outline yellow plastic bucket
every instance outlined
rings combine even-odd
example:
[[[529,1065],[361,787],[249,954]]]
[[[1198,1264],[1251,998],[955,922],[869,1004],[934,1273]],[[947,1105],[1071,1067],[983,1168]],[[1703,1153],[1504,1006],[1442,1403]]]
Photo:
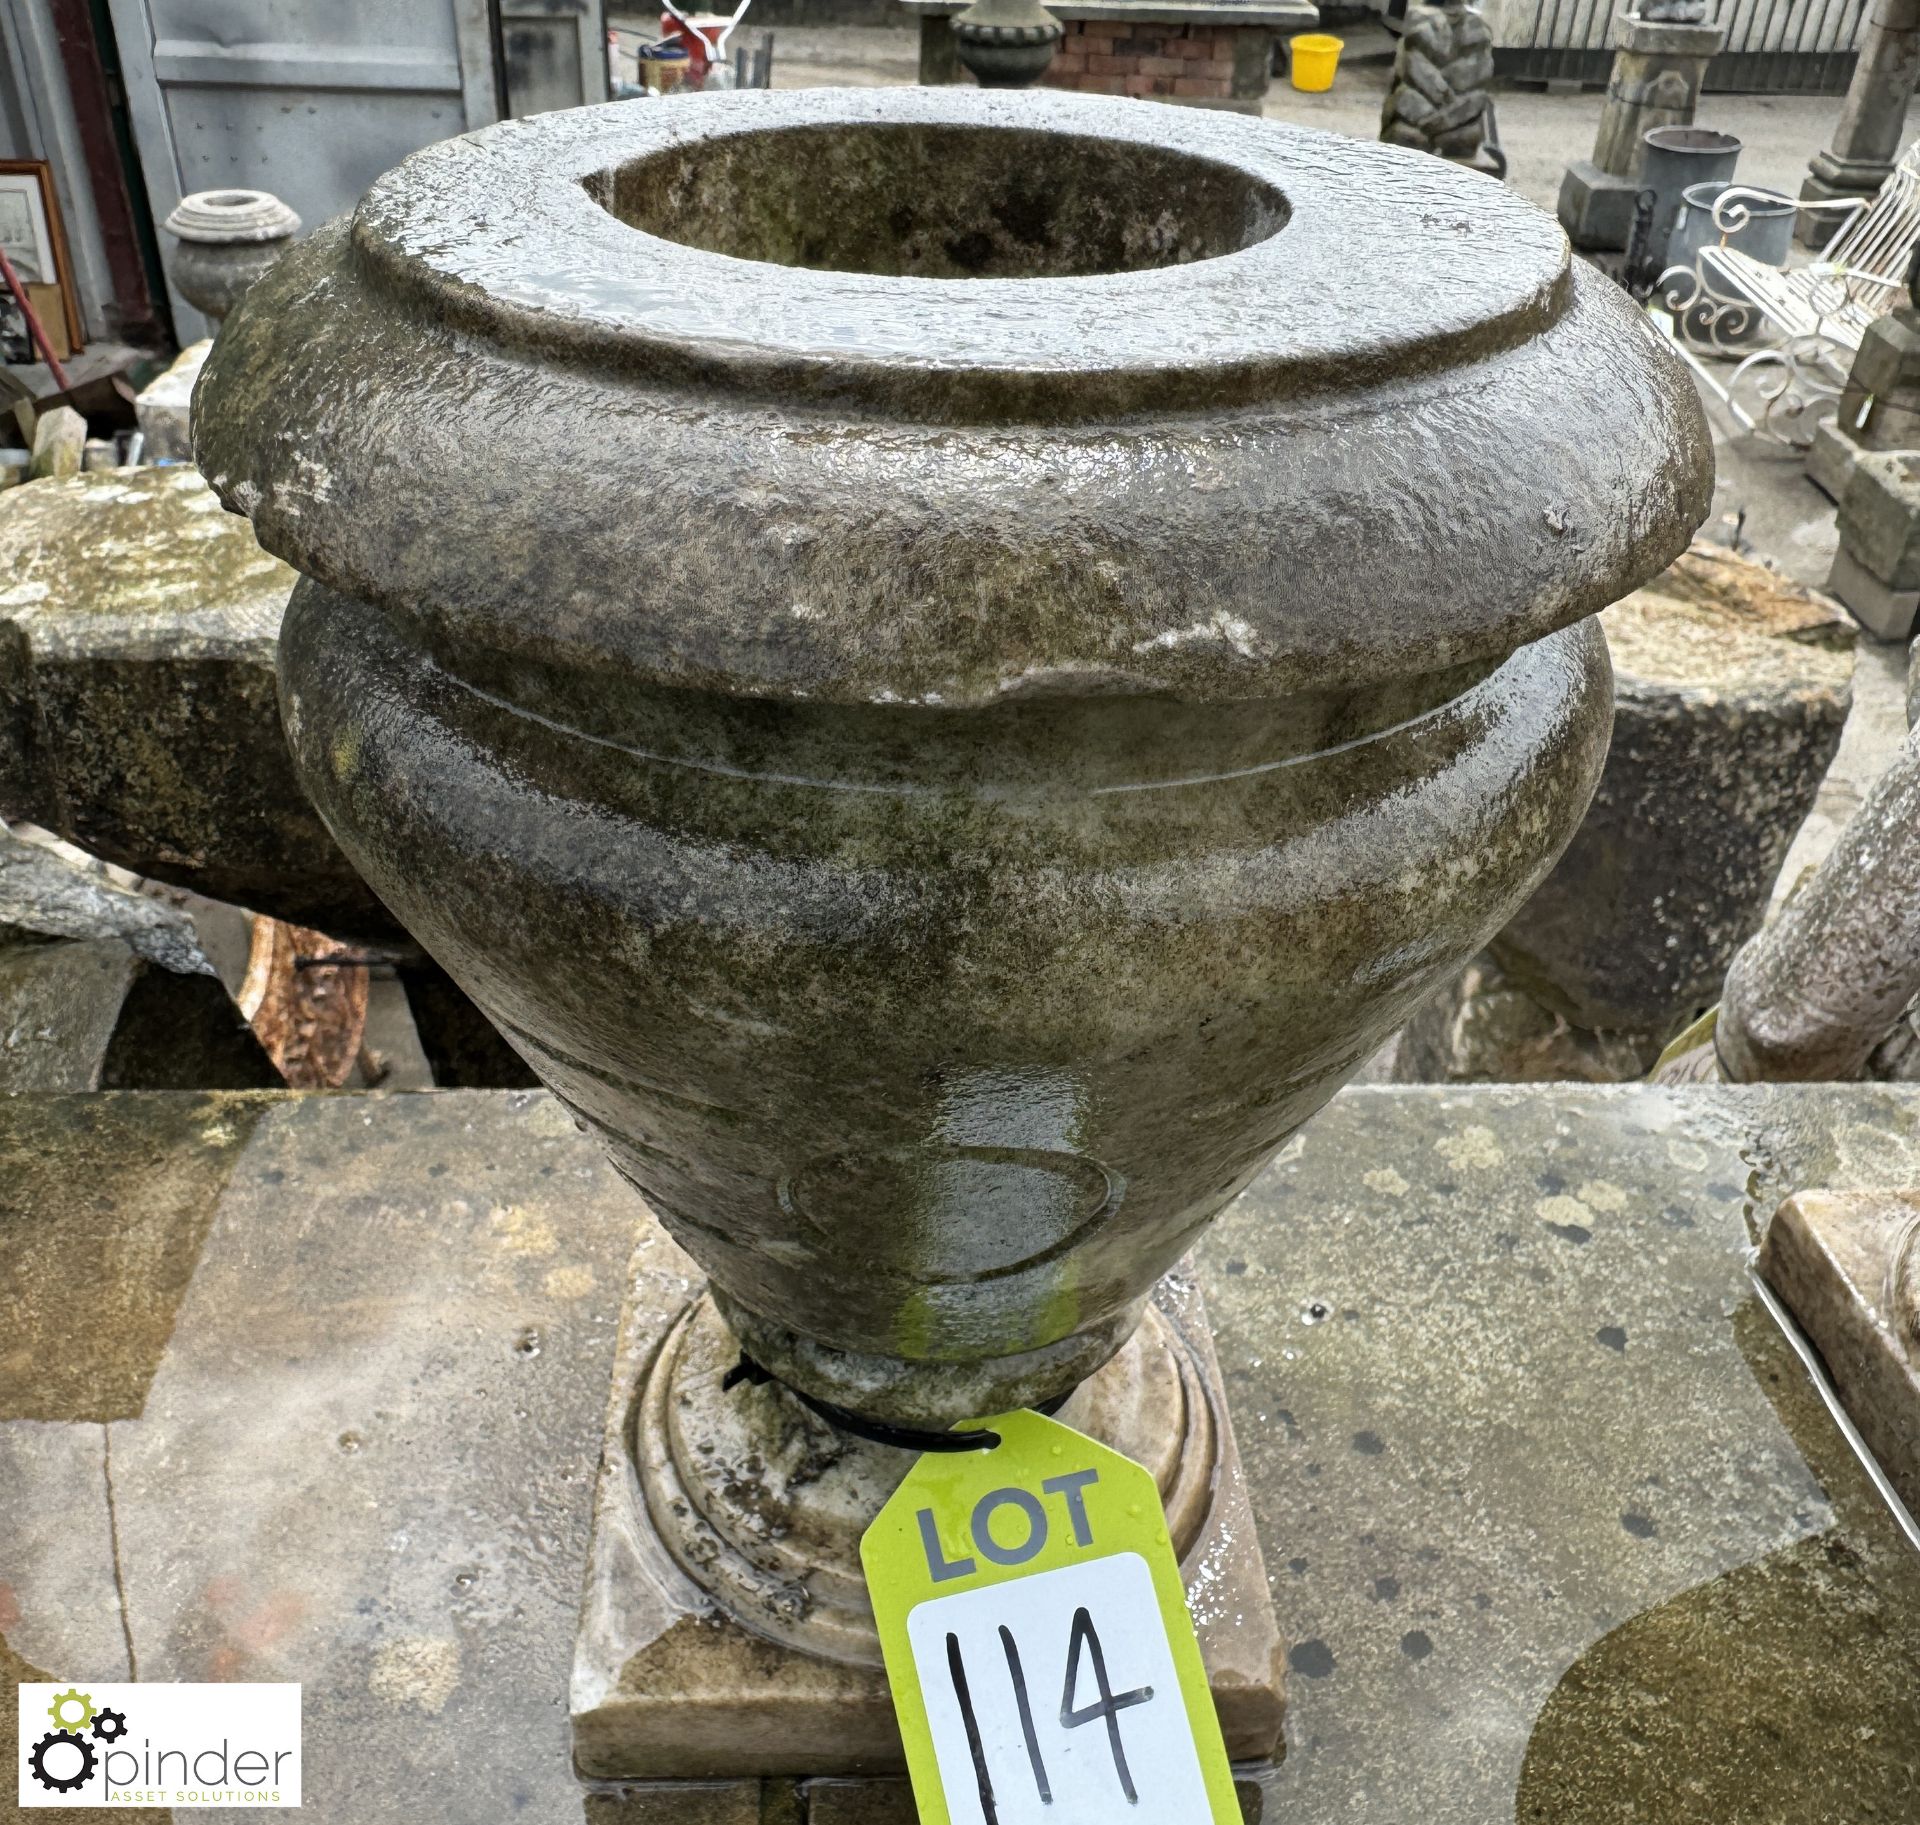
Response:
[[[1291,86],[1298,91],[1312,93],[1324,92],[1331,89],[1344,42],[1341,38],[1327,34],[1313,33],[1296,36],[1290,42]]]

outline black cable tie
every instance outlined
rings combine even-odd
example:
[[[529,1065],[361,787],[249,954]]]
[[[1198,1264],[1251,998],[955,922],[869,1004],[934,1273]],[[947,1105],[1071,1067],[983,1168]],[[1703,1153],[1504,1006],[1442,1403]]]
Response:
[[[858,1438],[887,1447],[919,1453],[949,1453],[996,1449],[1002,1441],[1000,1435],[990,1429],[939,1432],[900,1426],[870,1419],[821,1399],[782,1380],[743,1350],[737,1363],[722,1377],[722,1392],[730,1392],[743,1382],[753,1387],[775,1382],[819,1417],[836,1428]],[[1049,1417],[1058,1412],[1074,1391],[1070,1390],[1032,1410]]]

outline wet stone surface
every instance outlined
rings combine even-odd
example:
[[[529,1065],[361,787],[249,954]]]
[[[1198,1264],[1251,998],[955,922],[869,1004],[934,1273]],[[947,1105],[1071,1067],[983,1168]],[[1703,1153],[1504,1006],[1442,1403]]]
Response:
[[[1757,1222],[1795,1187],[1909,1183],[1920,1170],[1920,1092],[1892,1088],[1620,1089],[1367,1089],[1344,1093],[1226,1215],[1202,1252],[1203,1280],[1239,1424],[1281,1623],[1293,1642],[1287,1760],[1251,1780],[1248,1815],[1320,1825],[1534,1825],[1724,1825],[1906,1820],[1920,1772],[1920,1562],[1902,1544],[1747,1285],[1743,1258]],[[636,1207],[597,1152],[543,1095],[461,1093],[430,1096],[21,1098],[0,1104],[0,1280],[31,1334],[0,1354],[0,1660],[10,1677],[117,1677],[130,1644],[143,1678],[301,1678],[307,1683],[308,1815],[323,1825],[500,1819],[628,1825],[801,1825],[805,1800],[786,1782],[584,1792],[567,1762],[565,1694],[609,1365]],[[897,1791],[817,1786],[818,1825],[905,1825]]]
[[[39,824],[111,862],[219,899],[347,935],[388,936],[392,922],[334,845],[294,777],[276,704],[275,647],[293,573],[259,547],[245,521],[224,511],[194,468],[177,466],[110,470],[8,490],[0,504],[0,816]]]

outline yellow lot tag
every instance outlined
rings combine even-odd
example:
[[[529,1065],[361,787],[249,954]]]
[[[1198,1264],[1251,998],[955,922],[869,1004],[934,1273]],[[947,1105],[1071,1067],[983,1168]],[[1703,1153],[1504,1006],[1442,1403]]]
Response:
[[[978,1423],[1002,1440],[993,1450],[923,1454],[863,1537],[862,1556],[922,1825],[1237,1825],[1241,1818],[1214,1706],[1155,1482],[1141,1466],[1054,1420],[1024,1410]]]

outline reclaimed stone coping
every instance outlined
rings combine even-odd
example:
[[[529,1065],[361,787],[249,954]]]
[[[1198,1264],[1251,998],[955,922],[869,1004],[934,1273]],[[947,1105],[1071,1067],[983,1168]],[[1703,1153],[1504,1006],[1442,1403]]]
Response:
[[[1920,1716],[1920,1568],[1746,1279],[1754,1228],[1794,1188],[1920,1182],[1920,1088],[1856,1086],[1351,1090],[1337,1098],[1231,1208],[1201,1249],[1200,1267],[1292,1660],[1288,1757],[1248,1776],[1269,1820],[1610,1823],[1626,1808],[1657,1825],[1801,1825],[1813,1818],[1905,1817]],[[467,1825],[478,1817],[580,1825],[563,1714],[617,1311],[640,1220],[636,1201],[550,1097],[525,1092],[381,1095],[37,1096],[0,1101],[0,1220],[0,1276],[14,1299],[0,1352],[0,1667],[10,1679],[122,1678],[129,1644],[146,1679],[302,1679],[311,1825]],[[595,1795],[584,1814],[603,1825],[799,1825],[805,1805],[724,1783]],[[910,1825],[897,1787],[816,1789],[812,1819]],[[651,1271],[697,1284],[664,1236]]]

